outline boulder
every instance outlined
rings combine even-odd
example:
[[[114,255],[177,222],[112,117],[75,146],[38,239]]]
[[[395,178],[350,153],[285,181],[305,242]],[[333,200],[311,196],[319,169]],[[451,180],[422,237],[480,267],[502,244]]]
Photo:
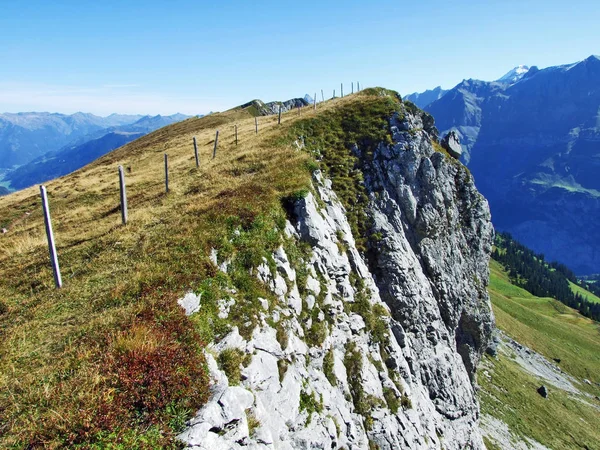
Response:
[[[460,140],[458,135],[453,129],[443,138],[441,142],[441,146],[446,150],[447,150],[450,155],[457,159],[460,159],[462,152],[462,148],[460,144]]]
[[[541,385],[537,390],[537,391],[543,398],[547,398],[548,396],[548,391],[545,385]]]
[[[498,349],[500,342],[499,336],[496,334],[494,334],[487,347],[485,351],[490,356],[494,357],[497,355]]]

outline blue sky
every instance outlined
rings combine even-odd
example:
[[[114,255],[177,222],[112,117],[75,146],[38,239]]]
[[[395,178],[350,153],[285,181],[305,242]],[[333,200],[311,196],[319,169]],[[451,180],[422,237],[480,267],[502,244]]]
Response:
[[[201,0],[89,1],[0,1],[0,112],[41,110],[68,113],[82,111],[105,115],[111,112],[161,114],[181,113],[193,114],[223,110],[257,97],[266,101],[296,97],[324,89],[327,96],[343,82],[348,93],[351,81],[360,81],[362,86],[385,86],[406,94],[441,85],[448,89],[465,78],[496,79],[518,64],[545,66],[574,62],[600,52],[600,1],[565,2],[552,0],[420,1],[260,1],[205,2]]]

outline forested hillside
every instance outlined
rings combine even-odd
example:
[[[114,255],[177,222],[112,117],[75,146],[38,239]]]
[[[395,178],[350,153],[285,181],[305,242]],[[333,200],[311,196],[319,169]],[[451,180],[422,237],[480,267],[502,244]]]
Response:
[[[506,268],[513,283],[525,289],[534,295],[540,297],[552,297],[577,310],[585,316],[600,321],[600,306],[592,292],[597,294],[598,286],[578,279],[572,271],[564,265],[556,262],[547,262],[543,254],[537,254],[514,239],[507,233],[500,233],[496,236],[495,247],[492,257]]]

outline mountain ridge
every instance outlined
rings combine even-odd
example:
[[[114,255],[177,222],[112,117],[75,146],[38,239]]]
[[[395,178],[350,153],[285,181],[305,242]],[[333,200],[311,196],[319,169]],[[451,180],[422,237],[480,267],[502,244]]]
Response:
[[[175,114],[170,116],[150,115],[142,116],[133,122],[101,129],[76,139],[70,144],[54,151],[50,151],[15,169],[4,174],[2,181],[9,183],[11,189],[22,189],[69,173],[80,168],[106,153],[148,133],[171,123],[183,120],[189,117],[182,114]],[[132,116],[126,120],[130,120]]]
[[[0,199],[0,225],[8,230],[0,238],[2,330],[7,329],[0,369],[11,376],[0,378],[0,415],[11,427],[0,435],[1,445],[112,445],[132,446],[141,439],[154,449],[175,444],[176,435],[188,442],[237,448],[239,440],[268,448],[279,442],[302,448],[317,442],[366,448],[370,445],[412,448],[434,446],[483,448],[478,422],[478,408],[471,377],[490,337],[493,318],[485,289],[492,232],[487,205],[464,166],[439,147],[432,117],[385,89],[366,89],[356,94],[321,102],[318,108],[284,112],[278,125],[278,115],[257,116],[254,104],[201,118],[191,118],[152,132],[47,185],[56,240],[65,283],[61,290],[53,289],[37,189],[28,188]],[[125,166],[130,222],[122,227],[118,204],[117,165]],[[169,192],[165,194],[163,155],[169,153]],[[272,388],[288,393],[275,403],[265,402]],[[201,165],[195,166],[192,137],[196,137]],[[215,129],[221,130],[217,152],[213,158]],[[26,404],[39,404],[32,421]],[[48,377],[43,389],[38,389],[41,371]],[[186,316],[178,301],[196,313]],[[215,376],[215,390],[210,391],[209,376]]]
[[[581,275],[599,271],[600,259],[597,246],[600,241],[600,229],[596,226],[600,213],[600,204],[596,193],[600,187],[594,174],[598,169],[596,154],[600,131],[598,120],[600,61],[595,55],[575,63],[539,69],[533,67],[515,83],[505,83],[464,80],[441,98],[424,108],[435,117],[437,126],[444,132],[454,129],[460,136],[463,148],[463,160],[477,177],[478,186],[490,202],[495,224],[500,230],[508,231],[525,244],[548,257],[565,263]]]

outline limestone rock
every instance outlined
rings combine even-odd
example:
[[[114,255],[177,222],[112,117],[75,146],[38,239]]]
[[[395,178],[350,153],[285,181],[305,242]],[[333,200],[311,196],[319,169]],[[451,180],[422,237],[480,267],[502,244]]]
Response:
[[[185,310],[185,315],[192,315],[200,310],[200,305],[201,295],[197,295],[192,292],[189,292],[182,298],[178,300],[178,304]]]
[[[460,144],[460,140],[458,135],[455,130],[450,130],[452,131],[448,132],[441,142],[442,147],[448,151],[450,155],[457,159],[460,159],[462,152],[462,148]]]
[[[195,415],[179,438],[191,449],[248,448],[280,449],[327,448],[367,449],[375,444],[381,449],[485,449],[478,427],[479,409],[473,384],[476,367],[491,338],[494,320],[486,289],[493,234],[487,202],[477,191],[465,168],[433,149],[431,141],[438,133],[428,117],[409,111],[389,118],[394,144],[380,144],[369,158],[363,158],[358,145],[351,151],[366,163],[361,168],[369,201],[365,212],[372,220],[368,260],[358,250],[343,207],[330,184],[319,171],[314,173],[313,191],[296,202],[284,236],[310,245],[310,255],[295,268],[282,247],[272,254],[278,270],[272,274],[266,261],[257,268],[257,277],[280,301],[270,309],[272,321],[263,318],[246,343],[235,329],[219,343],[209,345],[207,357],[215,383],[211,400]],[[232,346],[252,355],[251,362],[243,370],[241,384],[232,391],[210,354]],[[250,414],[256,427],[252,433],[247,427]]]

